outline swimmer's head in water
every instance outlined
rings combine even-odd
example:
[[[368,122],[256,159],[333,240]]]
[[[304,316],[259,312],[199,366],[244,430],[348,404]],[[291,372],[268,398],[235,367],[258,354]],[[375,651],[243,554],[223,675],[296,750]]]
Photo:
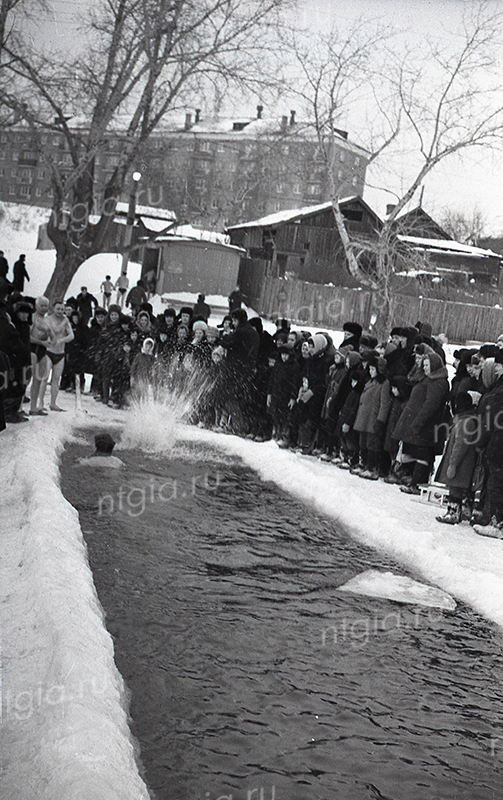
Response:
[[[113,439],[110,434],[97,434],[94,439],[96,449],[96,453],[102,455],[111,455],[116,442]]]

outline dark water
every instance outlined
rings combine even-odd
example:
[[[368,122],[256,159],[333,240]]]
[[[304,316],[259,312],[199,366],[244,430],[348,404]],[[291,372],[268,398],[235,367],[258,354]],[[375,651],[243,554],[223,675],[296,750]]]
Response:
[[[116,663],[131,691],[132,730],[140,743],[146,782],[157,800],[376,800],[493,800],[503,797],[503,664],[501,631],[464,607],[447,613],[337,592],[336,587],[362,570],[374,567],[404,571],[350,539],[327,520],[259,478],[245,466],[202,449],[188,458],[154,459],[129,451],[120,454],[127,464],[125,472],[88,470],[74,466],[76,457],[89,454],[89,448],[73,445],[63,455],[62,489],[79,512],[98,592],[115,645]]]

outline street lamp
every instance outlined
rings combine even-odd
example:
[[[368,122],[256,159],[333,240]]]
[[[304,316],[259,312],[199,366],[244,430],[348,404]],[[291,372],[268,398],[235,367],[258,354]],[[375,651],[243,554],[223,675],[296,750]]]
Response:
[[[121,270],[121,274],[126,277],[129,258],[130,247],[132,240],[132,236],[135,219],[135,213],[138,188],[138,184],[142,177],[140,172],[136,171],[132,174],[133,182],[131,188],[129,199],[128,211],[126,223],[126,229],[124,241],[124,245],[125,249],[123,254]]]

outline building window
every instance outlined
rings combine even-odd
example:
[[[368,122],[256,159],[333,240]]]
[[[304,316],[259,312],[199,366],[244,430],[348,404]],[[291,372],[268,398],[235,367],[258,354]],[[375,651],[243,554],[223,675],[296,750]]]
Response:
[[[293,193],[296,194],[301,194],[301,187],[299,183],[295,183],[293,187]]]
[[[278,183],[276,189],[276,193],[278,193],[279,194],[283,192],[283,185],[282,183]]]
[[[48,197],[52,198],[54,195],[54,190],[51,188],[50,188],[47,193]]]
[[[284,145],[282,149],[282,151],[284,155],[288,155],[290,151],[289,145]]]
[[[9,189],[9,195],[15,195],[16,191],[16,188],[12,186],[10,186]]]
[[[41,197],[42,195],[42,191],[41,187],[37,187],[36,190],[36,195],[37,197]]]
[[[197,189],[204,189],[205,187],[205,180],[202,178],[197,178],[195,182],[195,185]]]
[[[38,179],[44,179],[45,177],[45,170],[38,170],[38,171],[37,175]]]
[[[42,135],[41,139],[41,143],[43,144],[47,144],[48,139],[47,135]]]
[[[360,164],[360,157],[356,156],[358,157],[355,157],[355,165],[357,168]]]
[[[12,154],[12,160],[14,161],[18,161],[19,159],[19,153],[16,151],[15,150]]]
[[[211,150],[211,145],[209,141],[201,141],[199,144],[199,150],[205,152],[210,152]]]
[[[31,188],[28,186],[23,185],[23,186],[20,187],[20,195],[25,196],[30,196],[31,192]]]
[[[354,176],[352,179],[352,185],[355,186],[357,185],[358,181],[357,176]]]
[[[340,170],[338,172],[338,179],[341,180],[343,179],[343,172],[344,171]]]
[[[11,177],[17,177],[17,169],[11,169]]]
[[[223,143],[219,143],[217,147],[217,151],[220,153],[226,152],[225,151],[225,147]]]
[[[0,167],[0,176],[3,177],[5,172],[4,168],[2,167]]]
[[[214,209],[218,209],[218,199],[216,198],[212,198],[211,205],[212,208]]]
[[[274,204],[274,211],[280,211],[281,209],[281,205],[280,201],[276,201]]]
[[[8,140],[8,138],[6,134],[2,134],[0,140],[2,143],[6,143]]]
[[[345,154],[343,150],[341,150],[339,154],[339,158],[341,162],[344,162],[345,158]]]

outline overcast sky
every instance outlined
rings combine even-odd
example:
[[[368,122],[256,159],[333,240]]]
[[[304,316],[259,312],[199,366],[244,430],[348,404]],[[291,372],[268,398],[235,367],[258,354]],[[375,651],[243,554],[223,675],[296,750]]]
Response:
[[[308,30],[327,31],[333,24],[350,26],[357,18],[370,18],[394,25],[403,31],[403,38],[411,37],[416,43],[430,34],[437,35],[441,32],[448,39],[451,31],[457,29],[464,9],[471,4],[471,0],[298,0],[296,20]],[[430,213],[439,215],[447,207],[469,213],[477,206],[487,220],[487,233],[503,234],[503,155],[497,152],[471,150],[461,157],[454,157],[445,161],[426,179],[423,204]],[[41,26],[38,19],[35,36],[43,35],[46,45],[70,49],[75,36],[76,13],[94,0],[47,0],[52,20]],[[365,199],[382,215],[387,203],[393,201],[393,196],[371,187],[384,185],[398,193],[406,189],[408,158],[394,156],[393,161],[379,160],[369,171]],[[351,137],[365,146],[365,131],[360,120],[348,118],[345,123]],[[291,103],[284,109],[270,109],[269,114],[288,113]],[[493,8],[502,10],[503,3],[495,2]]]

